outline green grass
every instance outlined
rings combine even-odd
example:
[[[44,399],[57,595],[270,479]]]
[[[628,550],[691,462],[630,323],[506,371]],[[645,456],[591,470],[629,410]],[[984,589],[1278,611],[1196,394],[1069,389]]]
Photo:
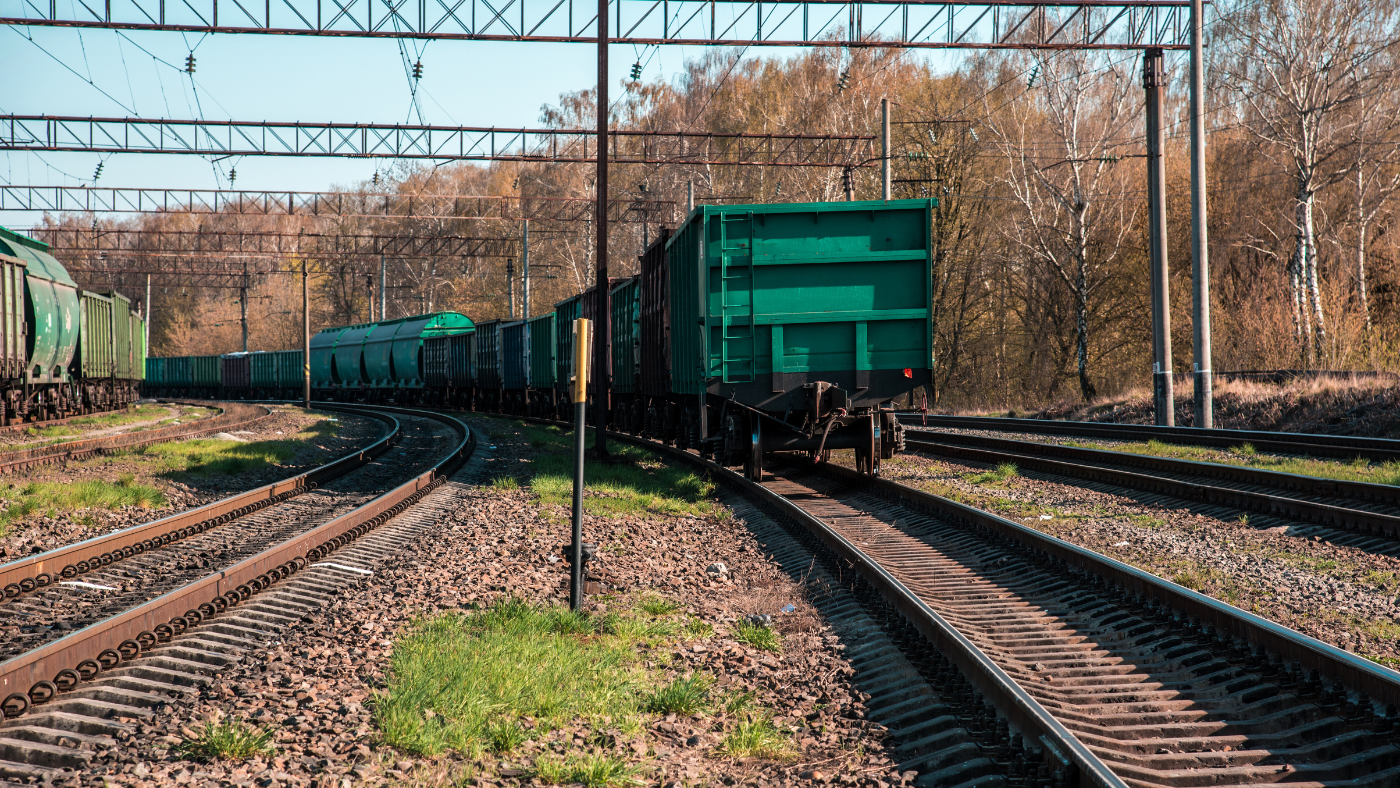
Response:
[[[500,476],[492,480],[490,484],[491,488],[498,491],[510,491],[520,489],[520,485],[514,477],[508,476]]]
[[[122,474],[118,481],[88,480],[72,482],[33,482],[21,485],[7,484],[0,492],[0,535],[6,534],[10,525],[40,511],[54,514],[85,509],[115,509],[130,505],[146,508],[159,507],[166,503],[166,496],[156,488],[135,483],[133,474]],[[79,518],[80,523],[95,524],[95,520],[88,514]]]
[[[773,723],[771,717],[764,713],[745,713],[721,743],[719,750],[722,754],[735,758],[757,757],[778,760],[786,759],[793,756],[788,739]]]
[[[585,511],[592,516],[627,517],[651,514],[665,516],[705,516],[716,511],[710,498],[715,486],[712,481],[686,469],[669,465],[650,451],[614,441],[609,448],[616,462],[608,464],[589,462],[585,465]],[[539,451],[527,467],[529,488],[545,507],[568,507],[572,500],[573,466],[573,434],[558,427],[540,427],[512,421],[511,427],[519,431],[526,442]]]
[[[1168,444],[1157,440],[1111,445],[1072,440],[1059,442],[1063,445],[1144,455],[1169,457],[1197,461],[1257,468],[1293,474],[1338,480],[1364,482],[1389,485],[1400,485],[1400,462],[1393,461],[1373,463],[1359,457],[1349,461],[1319,459],[1310,457],[1284,456],[1260,454],[1252,444],[1247,443],[1227,449],[1218,449],[1200,446]]]
[[[980,485],[1004,483],[1018,474],[1017,464],[1012,463],[1002,463],[989,470],[981,473],[971,474],[966,477],[969,482]]]
[[[171,412],[168,408],[150,405],[142,405],[130,410],[124,410],[108,413],[75,418],[64,424],[41,428],[30,428],[25,431],[26,435],[33,437],[49,438],[69,436],[83,433],[85,427],[104,428],[120,426],[136,422],[162,419],[169,416]]]
[[[682,633],[686,639],[704,639],[714,636],[714,629],[712,625],[700,619],[693,618],[686,621],[682,628]]]
[[[639,769],[618,758],[600,754],[590,754],[581,756],[576,755],[563,758],[552,755],[542,756],[535,761],[533,775],[540,783],[548,785],[561,785],[580,784],[592,788],[596,786],[619,786],[641,784],[636,775]]]
[[[648,615],[657,616],[669,615],[677,612],[682,608],[681,604],[673,600],[657,596],[649,596],[638,603],[637,608]]]
[[[271,742],[273,733],[271,729],[254,726],[234,718],[226,718],[217,722],[206,722],[196,738],[186,740],[177,746],[177,751],[188,759],[205,762],[216,760],[241,760],[257,755],[270,754],[273,750]]]
[[[731,634],[734,640],[747,643],[762,650],[776,652],[781,649],[781,642],[778,634],[771,628],[756,625],[746,620],[741,619],[735,623]]]
[[[280,465],[290,460],[309,442],[334,436],[339,424],[323,418],[315,422],[307,429],[289,438],[242,443],[234,441],[211,439],[197,439],[161,443],[130,452],[114,455],[150,466],[152,473],[173,476],[184,474],[199,477],[235,475],[262,470],[271,465]]]
[[[648,712],[656,714],[674,713],[680,715],[689,715],[708,711],[710,703],[710,690],[714,680],[703,674],[697,673],[687,677],[680,677],[665,685],[657,688],[644,697],[643,708]]]
[[[648,684],[630,639],[601,632],[597,620],[559,608],[538,606],[518,600],[505,600],[477,613],[448,613],[414,623],[410,632],[396,643],[390,659],[388,687],[375,699],[375,718],[386,742],[407,752],[432,756],[449,749],[470,754],[511,743],[500,726],[527,716],[535,718],[541,731],[580,719],[587,723],[606,720],[614,727],[636,726],[640,694]]]

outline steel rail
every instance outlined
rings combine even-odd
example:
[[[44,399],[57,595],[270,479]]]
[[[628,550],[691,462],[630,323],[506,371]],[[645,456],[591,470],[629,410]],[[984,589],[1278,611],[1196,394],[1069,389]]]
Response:
[[[844,467],[825,464],[823,472],[848,483],[864,485],[900,503],[1009,538],[1051,556],[1058,564],[1096,576],[1132,595],[1157,602],[1253,646],[1261,646],[1288,661],[1297,661],[1304,667],[1367,694],[1382,703],[1400,705],[1400,673],[1200,593],[1191,590],[1091,550],[1057,538],[997,515],[884,479],[866,477]]]
[[[1180,498],[1244,509],[1265,514],[1291,518],[1360,533],[1400,538],[1400,517],[1304,499],[1157,476],[1090,463],[1099,463],[1137,466],[1145,469],[1266,486],[1308,494],[1348,497],[1394,504],[1400,503],[1400,488],[1386,485],[1341,481],[1235,466],[977,436],[936,433],[937,440],[906,437],[907,448],[955,458],[989,462],[1012,461],[1021,467]]]
[[[1400,440],[1308,433],[1169,427],[993,417],[974,417],[930,415],[906,411],[900,413],[901,421],[909,428],[932,427],[1060,435],[1138,441],[1153,439],[1174,444],[1232,448],[1247,442],[1257,449],[1269,452],[1346,458],[1362,457],[1375,460],[1400,461]]]
[[[389,432],[370,445],[306,472],[163,518],[62,547],[0,566],[0,599],[11,599],[61,580],[74,578],[88,571],[222,525],[270,505],[290,499],[363,465],[398,444],[401,433],[397,420],[366,414],[384,421],[390,427]]]
[[[1050,767],[1065,770],[1066,788],[1127,788],[1127,784],[986,654],[878,562],[837,531],[795,503],[725,467],[678,448],[623,433],[612,433],[612,437],[664,454],[696,466],[758,498],[808,529],[841,559],[852,565],[861,576],[883,595],[927,638],[931,645],[950,660],[1028,742],[1038,742],[1044,750]],[[520,419],[569,427],[564,422],[524,418]]]
[[[475,433],[456,417],[414,409],[377,406],[363,408],[325,405],[323,409],[368,416],[372,411],[429,417],[448,425],[462,438],[448,456],[406,482],[354,510],[225,569],[206,576],[169,593],[0,664],[0,710],[6,718],[17,717],[78,684],[158,646],[182,632],[250,598],[254,594],[308,566],[397,515],[443,483],[469,457],[475,445]]]
[[[78,459],[111,450],[138,448],[158,443],[251,425],[271,415],[271,411],[263,407],[263,413],[251,418],[231,412],[226,408],[206,402],[189,401],[182,403],[217,408],[222,412],[210,418],[152,430],[129,432],[95,438],[73,440],[26,449],[0,452],[0,474],[8,474],[24,468]]]

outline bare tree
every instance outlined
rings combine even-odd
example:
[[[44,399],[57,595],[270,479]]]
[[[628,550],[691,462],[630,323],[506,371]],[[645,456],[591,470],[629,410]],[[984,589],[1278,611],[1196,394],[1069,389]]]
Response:
[[[1390,69],[1382,66],[1381,56],[1397,41],[1394,5],[1386,0],[1241,0],[1220,17],[1229,54],[1224,60],[1221,79],[1239,102],[1242,126],[1265,154],[1289,172],[1293,185],[1292,218],[1295,245],[1287,267],[1292,290],[1295,333],[1308,359],[1324,352],[1328,329],[1319,282],[1315,208],[1318,193],[1350,175],[1358,160],[1351,154],[1364,113],[1357,111],[1359,102],[1394,78]]]

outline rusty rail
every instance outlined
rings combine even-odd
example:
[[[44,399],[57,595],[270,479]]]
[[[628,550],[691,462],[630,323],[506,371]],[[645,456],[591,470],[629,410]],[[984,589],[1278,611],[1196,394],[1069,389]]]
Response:
[[[445,423],[462,437],[450,455],[408,482],[356,509],[234,565],[193,582],[181,588],[8,661],[0,663],[0,710],[6,718],[21,716],[35,704],[45,703],[57,694],[141,654],[245,600],[257,592],[302,569],[399,514],[441,484],[469,458],[475,446],[475,435],[462,421],[446,415],[404,408],[376,407],[318,406],[330,410],[369,416],[374,411],[427,416]]]
[[[396,445],[401,435],[397,420],[368,412],[361,414],[380,419],[390,426],[389,432],[373,444],[307,472],[157,520],[49,551],[0,566],[0,599],[11,599],[62,579],[70,579],[96,568],[216,527],[275,503],[287,500],[361,466]]]
[[[8,452],[0,452],[0,474],[10,473],[34,466],[74,460],[108,451],[140,448],[158,443],[247,426],[271,415],[271,410],[263,406],[252,406],[241,403],[223,403],[231,407],[225,408],[210,402],[192,402],[184,403],[218,408],[223,412],[211,418],[152,430],[122,433],[102,437],[63,442]]]

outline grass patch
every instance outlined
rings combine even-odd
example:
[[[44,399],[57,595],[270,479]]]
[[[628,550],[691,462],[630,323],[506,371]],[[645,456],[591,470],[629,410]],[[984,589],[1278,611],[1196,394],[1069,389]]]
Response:
[[[1018,474],[1018,469],[1015,463],[1002,463],[989,470],[981,473],[971,474],[966,477],[969,482],[980,485],[1004,483]]]
[[[623,517],[651,514],[666,516],[705,516],[716,511],[710,499],[715,486],[713,482],[687,469],[668,465],[650,451],[614,441],[609,450],[618,462],[607,464],[588,462],[585,467],[585,511],[594,516]],[[558,427],[541,427],[513,421],[511,427],[519,431],[526,442],[539,451],[530,464],[528,484],[542,506],[567,508],[571,504],[573,473],[573,434]]]
[[[662,597],[647,597],[640,602],[636,607],[641,611],[653,616],[663,616],[673,614],[677,612],[681,609],[681,604],[673,600]]]
[[[513,476],[500,476],[492,480],[490,484],[491,488],[498,491],[511,491],[520,489],[520,484]]]
[[[756,625],[746,620],[741,619],[735,623],[731,634],[734,640],[746,643],[764,651],[778,652],[781,647],[781,642],[777,633],[771,628]]]
[[[163,419],[171,415],[170,409],[152,405],[143,405],[132,409],[75,418],[64,424],[40,428],[27,428],[25,434],[32,437],[47,438],[62,437],[80,434],[85,431],[83,428],[106,428],[120,426],[136,422]]]
[[[131,505],[149,508],[163,506],[167,500],[164,494],[156,488],[135,483],[133,474],[122,474],[117,481],[89,480],[73,482],[33,482],[22,485],[7,484],[0,492],[0,500],[7,504],[0,512],[0,535],[4,534],[11,524],[40,511],[54,515],[61,512],[88,509],[114,509]],[[95,519],[85,514],[78,521],[88,524],[95,524]]]
[[[257,755],[269,754],[274,750],[271,743],[273,732],[270,728],[258,727],[234,718],[226,718],[217,722],[206,722],[196,738],[184,740],[176,749],[187,759],[205,762],[217,760],[241,760]]]
[[[1246,443],[1226,449],[1164,443],[1157,440],[1109,445],[1073,440],[1059,442],[1063,445],[1143,455],[1159,456],[1229,465],[1242,466],[1312,477],[1400,486],[1400,461],[1372,462],[1360,457],[1349,461],[1320,459],[1302,456],[1287,456],[1260,454],[1252,444]]]
[[[386,742],[408,752],[429,756],[451,749],[476,757],[482,750],[519,744],[505,726],[527,716],[537,719],[537,730],[544,731],[580,719],[587,724],[604,720],[616,728],[638,728],[639,696],[647,683],[631,639],[605,632],[601,621],[557,607],[545,607],[511,599],[473,613],[454,612],[415,622],[408,634],[399,640],[391,654],[388,686],[375,700],[375,717]]]
[[[773,723],[771,717],[764,713],[746,713],[736,724],[721,743],[719,750],[724,755],[735,758],[759,757],[775,760],[782,760],[792,757],[788,739]]]
[[[580,784],[591,788],[595,786],[617,786],[641,784],[636,775],[638,768],[618,758],[598,754],[562,758],[554,755],[542,756],[535,761],[533,775],[539,782],[549,785],[561,785]]]
[[[712,625],[700,619],[693,618],[686,621],[682,628],[682,632],[685,638],[689,640],[694,639],[705,639],[714,636],[714,629]]]
[[[337,423],[324,418],[317,421],[301,432],[289,438],[244,443],[206,438],[161,443],[123,454],[125,458],[144,462],[152,466],[153,473],[175,476],[182,474],[201,477],[242,474],[261,470],[271,465],[281,465],[292,459],[306,444],[320,438],[333,437],[338,427]]]
[[[690,676],[678,678],[646,695],[643,702],[643,708],[650,713],[661,714],[674,713],[680,715],[689,715],[708,711],[710,690],[714,680],[703,674],[696,673]]]

